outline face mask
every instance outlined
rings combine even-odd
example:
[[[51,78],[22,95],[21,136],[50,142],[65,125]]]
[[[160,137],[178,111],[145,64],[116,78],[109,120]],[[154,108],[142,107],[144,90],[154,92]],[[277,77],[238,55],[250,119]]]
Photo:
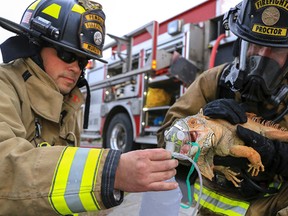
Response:
[[[265,100],[272,95],[276,93],[280,86],[285,74],[281,69],[278,63],[274,60],[267,57],[259,56],[250,56],[247,61],[246,68],[244,72],[243,70],[244,75],[243,88],[240,90],[242,97],[249,101],[260,102]]]

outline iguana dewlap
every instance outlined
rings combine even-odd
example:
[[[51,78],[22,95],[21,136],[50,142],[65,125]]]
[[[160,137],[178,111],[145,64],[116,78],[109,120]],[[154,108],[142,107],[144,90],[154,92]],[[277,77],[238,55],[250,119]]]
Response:
[[[252,148],[244,145],[244,143],[236,134],[236,125],[233,125],[226,121],[221,119],[213,119],[203,115],[202,109],[198,114],[186,117],[186,118],[177,120],[168,131],[165,132],[166,141],[176,143],[175,151],[186,155],[192,158],[197,151],[197,148],[191,146],[187,141],[195,142],[199,144],[201,151],[197,164],[203,176],[211,180],[214,176],[213,169],[223,172],[226,178],[236,186],[237,186],[240,181],[236,176],[237,174],[230,170],[229,167],[214,167],[213,160],[214,155],[224,156],[245,157],[250,161],[249,170],[252,176],[257,176],[260,171],[264,171],[264,167],[262,163],[259,153]],[[270,139],[288,142],[288,131],[281,129],[276,125],[271,122],[266,121],[262,121],[253,114],[247,113],[248,121],[240,126],[242,126],[258,133]]]

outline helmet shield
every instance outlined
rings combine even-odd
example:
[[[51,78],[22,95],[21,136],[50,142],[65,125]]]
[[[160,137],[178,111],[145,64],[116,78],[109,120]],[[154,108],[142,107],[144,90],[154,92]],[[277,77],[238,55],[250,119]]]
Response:
[[[98,9],[94,9],[96,10],[88,11],[82,14],[79,30],[80,41],[81,47],[85,51],[98,56],[101,57],[102,55],[102,49],[104,44],[105,26],[105,16],[102,10]]]
[[[287,32],[288,24],[287,20],[288,14],[288,1],[285,0],[281,1],[273,1],[251,0],[244,0],[236,6],[236,8],[230,10],[229,15],[229,27],[232,32],[237,36],[247,41],[257,44],[265,46],[280,47],[288,47],[288,41]]]
[[[52,45],[61,47],[80,56],[86,57],[88,59],[96,59],[105,63],[107,62],[101,59],[105,35],[105,15],[100,4],[86,0],[37,0],[27,8],[21,20],[21,26],[25,27],[31,36],[37,40],[38,38],[52,44]]]

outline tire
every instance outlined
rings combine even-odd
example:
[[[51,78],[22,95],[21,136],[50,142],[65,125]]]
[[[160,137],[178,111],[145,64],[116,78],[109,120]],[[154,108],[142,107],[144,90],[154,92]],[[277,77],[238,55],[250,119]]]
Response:
[[[111,120],[108,126],[106,135],[105,136],[105,144],[106,148],[110,148],[115,150],[119,150],[123,152],[127,152],[133,150],[134,150],[133,145],[134,144],[133,139],[133,130],[132,125],[130,119],[128,115],[124,113],[117,113]]]

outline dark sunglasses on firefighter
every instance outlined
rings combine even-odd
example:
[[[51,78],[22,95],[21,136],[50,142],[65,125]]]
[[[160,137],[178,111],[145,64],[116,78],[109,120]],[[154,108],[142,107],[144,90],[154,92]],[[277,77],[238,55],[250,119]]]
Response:
[[[58,58],[59,58],[63,61],[67,63],[72,63],[77,60],[78,62],[79,67],[81,70],[85,70],[84,69],[88,63],[88,59],[83,57],[78,56],[74,53],[65,50],[65,49],[58,47],[53,47],[56,49]]]

